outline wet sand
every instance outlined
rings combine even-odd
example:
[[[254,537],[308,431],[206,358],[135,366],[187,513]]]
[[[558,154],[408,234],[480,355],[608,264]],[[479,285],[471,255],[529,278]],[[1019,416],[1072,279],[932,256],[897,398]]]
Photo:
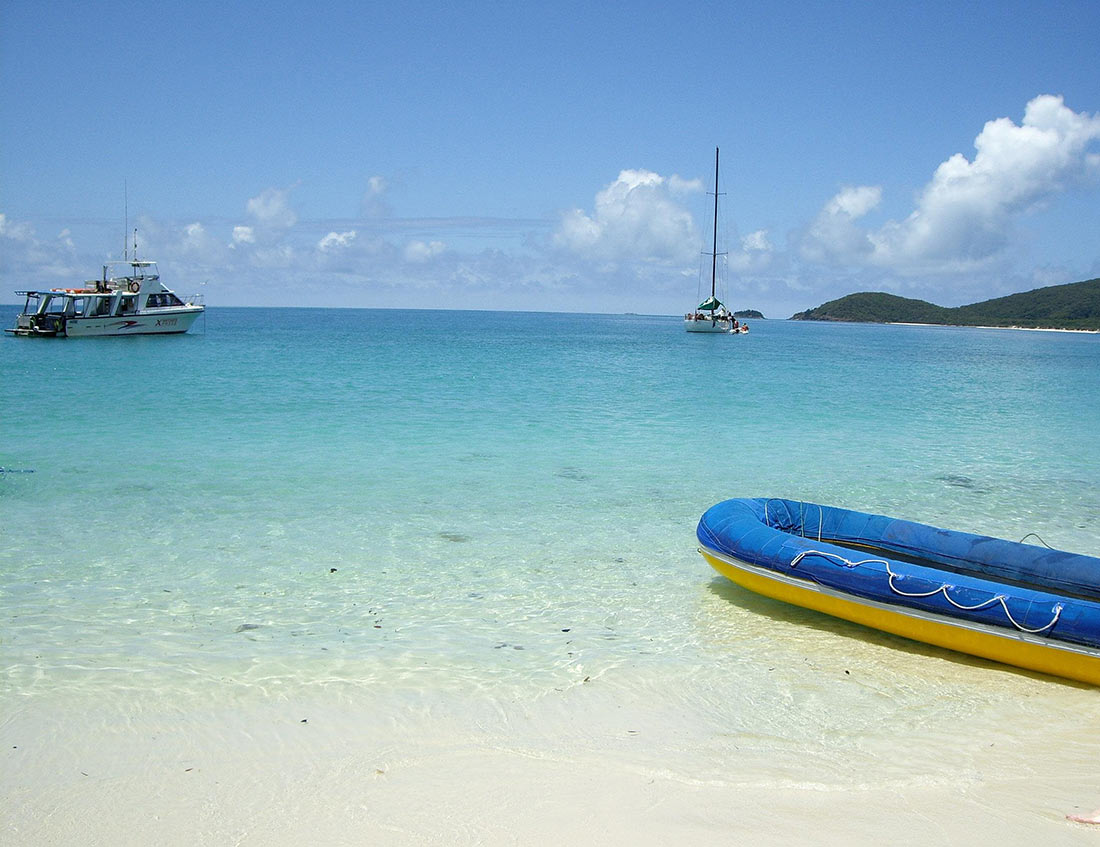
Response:
[[[890,740],[884,735],[825,749],[815,741],[800,745],[796,724],[786,742],[740,732],[732,740],[702,716],[628,698],[619,689],[590,684],[533,702],[506,702],[478,697],[371,697],[357,704],[314,695],[277,695],[260,705],[180,709],[149,703],[125,715],[120,704],[9,706],[0,729],[5,765],[0,771],[1,839],[6,845],[383,844],[806,844],[1096,844],[1097,828],[1067,821],[1066,814],[1089,812],[1100,799],[1095,743],[1065,726],[1014,728],[974,721],[953,736]],[[1091,702],[1095,693],[1071,688],[1060,695]],[[720,760],[701,753],[716,746],[725,750]]]

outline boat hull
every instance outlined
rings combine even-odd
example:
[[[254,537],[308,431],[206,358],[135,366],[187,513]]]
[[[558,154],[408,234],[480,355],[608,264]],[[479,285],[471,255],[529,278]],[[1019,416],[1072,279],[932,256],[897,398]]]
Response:
[[[927,614],[922,615],[844,595],[804,581],[784,580],[776,574],[700,548],[703,558],[721,575],[744,588],[760,595],[924,643],[1026,669],[1100,686],[1100,653],[1044,641],[1030,640],[1001,629],[965,624],[959,621]]]
[[[708,320],[685,320],[685,329],[689,332],[712,333],[728,333],[730,328],[729,322],[724,321]]]
[[[1100,601],[1086,597],[1052,593],[1049,585],[1026,587],[892,559],[880,546],[867,553],[828,544],[825,528],[836,529],[836,523],[826,518],[826,511],[843,513],[850,525],[853,516],[867,519],[864,527],[887,527],[892,537],[924,538],[920,530],[933,530],[949,541],[973,541],[983,547],[1022,548],[1023,569],[1042,570],[1049,559],[1065,568],[1100,566],[1100,560],[991,539],[810,504],[797,504],[803,513],[823,509],[819,520],[803,520],[794,534],[772,526],[765,505],[763,522],[758,521],[760,508],[715,521],[704,515],[698,533],[701,555],[719,574],[755,593],[914,640],[1026,669],[1100,686]],[[791,501],[740,501],[758,504]],[[739,502],[730,500],[714,509]]]
[[[64,334],[68,337],[106,337],[113,336],[185,333],[189,330],[199,315],[203,313],[203,308],[197,308],[156,314],[150,313],[134,314],[123,317],[77,318],[69,318],[65,324]]]

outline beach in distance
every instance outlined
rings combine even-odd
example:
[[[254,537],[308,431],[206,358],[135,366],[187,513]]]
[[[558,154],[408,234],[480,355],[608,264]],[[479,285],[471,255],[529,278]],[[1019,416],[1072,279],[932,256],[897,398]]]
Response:
[[[706,508],[729,497],[782,497],[888,515],[1017,541],[1032,532],[1055,548],[1100,556],[1100,337],[1093,333],[1005,332],[977,328],[752,320],[749,335],[684,333],[682,317],[514,312],[211,308],[186,336],[88,339],[0,338],[0,510],[4,544],[0,546],[0,842],[6,844],[455,844],[1096,844],[1099,831],[1065,818],[1100,807],[1098,690],[919,644],[755,596],[716,575],[697,552],[695,525]],[[0,322],[11,327],[18,306],[0,306]]]

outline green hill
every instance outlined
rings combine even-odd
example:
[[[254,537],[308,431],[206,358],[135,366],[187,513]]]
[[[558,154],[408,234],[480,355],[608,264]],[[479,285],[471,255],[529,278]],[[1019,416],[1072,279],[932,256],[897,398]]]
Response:
[[[1100,278],[1087,281],[1042,288],[954,308],[942,307],[923,301],[880,292],[865,292],[849,295],[792,316],[791,320],[808,320],[955,325],[1100,330]]]

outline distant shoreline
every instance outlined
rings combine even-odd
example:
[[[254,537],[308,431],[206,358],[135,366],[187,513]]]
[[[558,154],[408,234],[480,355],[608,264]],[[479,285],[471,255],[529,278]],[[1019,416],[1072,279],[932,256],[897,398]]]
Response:
[[[911,326],[935,326],[954,327],[974,329],[985,329],[1014,330],[1040,332],[1052,332],[1098,334],[1100,330],[1050,327],[1001,326],[926,323],[914,322],[889,322],[882,322],[886,325]]]
[[[793,315],[794,320],[839,320],[862,322],[1049,330],[1058,331],[1100,331],[1100,278],[1080,282],[1045,287],[958,307],[944,307],[922,300],[907,298],[884,292],[861,292],[845,296]]]

